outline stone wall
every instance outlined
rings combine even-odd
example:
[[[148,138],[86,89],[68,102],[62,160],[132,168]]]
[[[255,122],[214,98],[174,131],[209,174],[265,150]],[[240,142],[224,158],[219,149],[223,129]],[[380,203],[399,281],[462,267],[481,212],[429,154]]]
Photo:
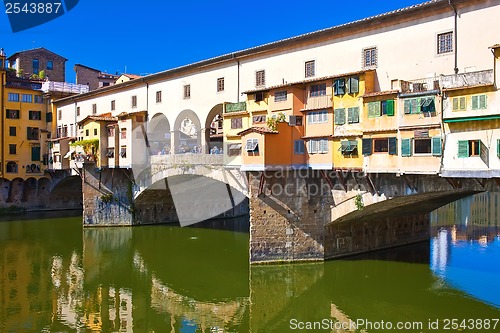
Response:
[[[46,50],[42,48],[37,48],[29,51],[25,51],[19,54],[17,61],[19,65],[19,68],[24,70],[24,74],[33,74],[33,59],[38,59],[39,63],[39,71],[44,70],[50,81],[65,82],[65,65],[66,59]],[[52,60],[53,64],[53,69],[51,70],[47,69],[47,62]]]
[[[332,197],[328,185],[318,173],[312,172],[301,174],[297,171],[283,172],[279,171],[275,172],[249,172],[250,200],[250,263],[269,262],[297,261],[324,260],[324,226],[326,222],[331,220],[331,213]]]

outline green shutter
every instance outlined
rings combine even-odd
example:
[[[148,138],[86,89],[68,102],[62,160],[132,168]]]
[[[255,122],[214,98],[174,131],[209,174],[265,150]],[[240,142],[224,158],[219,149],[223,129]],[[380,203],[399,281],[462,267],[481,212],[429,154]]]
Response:
[[[497,155],[500,159],[500,139],[497,139]]]
[[[394,100],[387,100],[386,102],[386,106],[387,116],[394,116],[394,111],[395,113],[394,106]]]
[[[466,97],[464,96],[459,98],[459,108],[461,111],[466,110]]]
[[[345,116],[345,110],[344,108],[334,109],[334,121],[336,125],[341,125],[345,124],[346,117]]]
[[[408,157],[412,155],[411,147],[411,143],[412,139],[408,138],[406,139],[402,139],[401,148],[401,156],[406,157]]]
[[[379,117],[380,115],[380,102],[378,101],[376,102],[372,102],[368,103],[368,118],[372,118]]]
[[[411,101],[412,100],[408,99],[404,101],[404,113],[406,114],[410,114],[411,112]]]
[[[479,108],[482,109],[486,109],[486,94],[482,95],[479,95]]]
[[[350,107],[352,108],[348,108],[348,123],[359,123],[359,108],[357,107]]]
[[[468,140],[459,140],[458,143],[458,157],[461,158],[465,158],[469,157],[469,144]]]
[[[415,114],[416,113],[420,113],[421,111],[420,104],[420,100],[419,98],[415,98],[410,100],[411,104],[411,113]]]
[[[472,96],[471,101],[472,99],[472,110],[476,110],[479,109],[479,96],[475,95],[477,96]]]
[[[372,139],[370,138],[363,138],[362,141],[362,153],[364,156],[368,156],[372,154]]]
[[[452,99],[452,106],[453,104],[452,109],[454,111],[458,111],[459,109],[459,99],[460,98],[456,97]]]
[[[390,137],[388,140],[388,151],[390,155],[397,155],[397,138],[395,137]]]
[[[432,155],[435,156],[441,156],[442,154],[442,148],[441,137],[433,137],[432,140]]]
[[[31,147],[31,160],[34,161],[40,161],[40,149],[39,145],[38,147],[34,146],[36,147]]]
[[[357,77],[352,77],[348,79],[347,84],[347,92],[350,94],[354,94],[359,92],[359,78]]]

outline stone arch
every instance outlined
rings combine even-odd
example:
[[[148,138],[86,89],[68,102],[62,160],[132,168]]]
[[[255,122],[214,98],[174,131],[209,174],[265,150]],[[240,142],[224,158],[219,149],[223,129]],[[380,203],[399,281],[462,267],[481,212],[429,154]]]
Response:
[[[148,127],[148,139],[150,146],[151,150],[151,154],[155,155],[159,153],[163,154],[165,153],[169,153],[171,148],[171,129],[170,124],[166,116],[162,113],[156,113],[149,122]]]
[[[38,180],[38,185],[39,193],[44,193],[48,194],[50,191],[50,181],[47,177],[43,177],[39,179]]]
[[[21,203],[23,199],[24,195],[24,189],[25,183],[23,179],[18,177],[12,180],[9,194],[9,198],[8,202],[15,203]]]
[[[218,150],[222,149],[223,136],[222,138],[223,132],[222,120],[223,114],[223,103],[214,106],[209,112],[205,121],[205,135],[204,139],[207,144],[207,152],[210,152],[213,147],[217,146]]]
[[[187,109],[181,112],[176,119],[172,130],[174,142],[173,149],[174,147],[174,153],[181,153],[190,152],[195,147],[201,147],[203,151],[206,142],[203,140],[201,123],[197,114],[193,110]]]
[[[6,203],[8,199],[11,185],[11,181],[5,178],[0,178],[0,203]]]

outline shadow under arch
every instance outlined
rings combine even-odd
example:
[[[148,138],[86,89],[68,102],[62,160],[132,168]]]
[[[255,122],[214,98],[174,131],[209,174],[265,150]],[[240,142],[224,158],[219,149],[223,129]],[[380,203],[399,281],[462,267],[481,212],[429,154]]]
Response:
[[[75,176],[70,176],[63,179],[53,186],[53,187],[50,192],[56,194],[60,192],[64,192],[68,191],[73,192],[78,195],[81,196],[82,190],[82,181],[80,177],[81,176],[73,175]]]
[[[204,153],[208,153],[212,148],[216,146],[220,149],[222,148],[223,136],[222,128],[223,104],[221,103],[214,106],[210,111],[207,116],[205,120],[205,134],[204,139],[207,144],[207,151]]]
[[[174,123],[174,126],[172,130],[174,143],[174,153],[182,153],[187,152],[195,147],[201,147],[204,142],[202,143],[201,123],[199,117],[194,111],[189,109],[185,109],[178,115]]]
[[[247,194],[242,192],[235,187],[224,181],[224,176],[214,177],[192,174],[174,174],[158,179],[151,185],[141,191],[135,199],[135,218],[137,224],[151,224],[179,222],[183,227],[214,218],[228,218],[248,214],[248,205]]]
[[[171,148],[171,130],[170,123],[167,118],[165,114],[161,113],[156,113],[151,119],[148,124],[148,131],[147,129],[148,138],[151,149],[151,154],[155,155],[159,153],[168,153]]]

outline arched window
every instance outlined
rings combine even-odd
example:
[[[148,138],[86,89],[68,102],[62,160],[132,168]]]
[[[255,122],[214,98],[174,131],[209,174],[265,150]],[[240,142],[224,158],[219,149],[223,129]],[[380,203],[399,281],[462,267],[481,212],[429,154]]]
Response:
[[[15,162],[7,162],[7,173],[18,173],[18,164]]]

